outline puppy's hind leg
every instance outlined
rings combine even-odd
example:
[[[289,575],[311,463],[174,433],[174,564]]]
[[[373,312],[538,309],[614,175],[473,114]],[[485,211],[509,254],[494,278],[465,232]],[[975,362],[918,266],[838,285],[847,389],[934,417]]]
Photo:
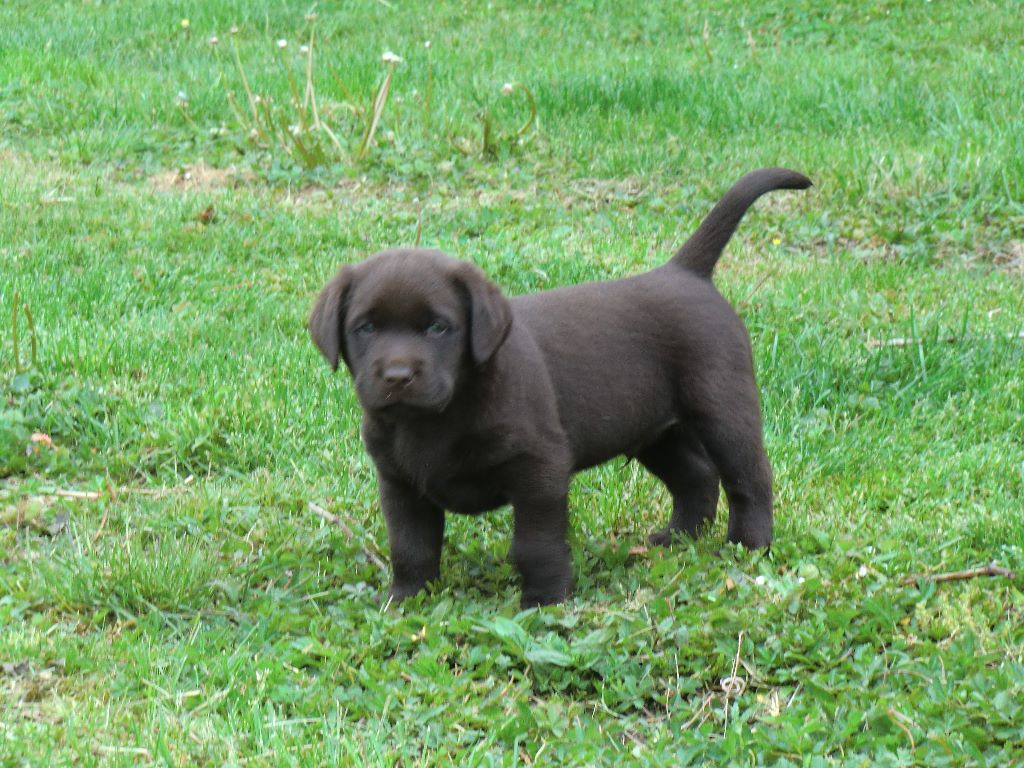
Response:
[[[728,541],[740,543],[751,549],[768,547],[772,539],[773,518],[772,501],[772,472],[764,447],[759,401],[753,375],[737,375],[709,376],[691,399],[688,409],[693,427],[720,475],[729,506]]]
[[[668,429],[652,444],[638,453],[636,458],[653,474],[665,484],[673,498],[673,510],[668,526],[650,534],[648,540],[651,545],[668,545],[676,536],[685,535],[696,538],[714,520],[719,494],[719,476],[705,449],[692,430],[676,425]]]

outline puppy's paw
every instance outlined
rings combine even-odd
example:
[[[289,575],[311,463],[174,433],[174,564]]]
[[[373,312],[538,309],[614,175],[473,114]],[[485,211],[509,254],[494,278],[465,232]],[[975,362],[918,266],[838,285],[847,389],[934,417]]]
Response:
[[[521,599],[521,610],[548,605],[554,605],[559,604],[567,600],[571,596],[572,590],[563,592],[541,593],[524,593]]]
[[[393,604],[397,604],[405,600],[418,594],[426,588],[427,582],[407,583],[401,583],[393,582],[389,590],[389,598]]]
[[[562,603],[572,595],[574,584],[573,579],[569,577],[553,584],[535,585],[525,588],[521,600],[521,608],[525,609]]]
[[[665,527],[648,535],[647,542],[649,546],[670,546],[684,540],[694,538],[689,533],[679,528]]]

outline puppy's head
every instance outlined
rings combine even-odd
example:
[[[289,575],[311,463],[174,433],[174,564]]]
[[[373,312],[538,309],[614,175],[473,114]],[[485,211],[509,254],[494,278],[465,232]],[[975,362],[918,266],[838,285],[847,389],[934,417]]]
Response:
[[[310,335],[328,362],[336,369],[340,356],[352,374],[360,402],[367,411],[379,411],[440,413],[450,404],[465,376],[491,359],[508,335],[512,320],[510,303],[474,264],[453,259],[437,251],[408,249],[384,251],[358,264],[343,267],[319,294],[309,321]]]

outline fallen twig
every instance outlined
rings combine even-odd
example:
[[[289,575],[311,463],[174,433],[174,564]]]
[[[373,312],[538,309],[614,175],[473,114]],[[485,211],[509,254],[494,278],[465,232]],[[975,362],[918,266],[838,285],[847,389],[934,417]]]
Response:
[[[104,494],[100,492],[92,491],[85,491],[67,490],[57,489],[52,495],[62,498],[80,500],[99,500]]]
[[[108,481],[106,483],[106,491],[85,491],[70,489],[64,489],[40,488],[38,495],[42,497],[55,497],[73,500],[84,500],[95,501],[106,497],[115,502],[122,495],[136,495],[151,498],[160,498],[173,493],[192,483],[195,479],[193,475],[189,475],[177,486],[158,488],[145,488],[123,487],[118,488]]]
[[[911,575],[903,579],[902,584],[912,584],[920,581],[943,582],[968,579],[987,576],[1000,576],[1011,579],[1016,579],[1016,573],[999,565],[994,561],[985,566],[966,570],[933,574]]]
[[[738,669],[740,662],[740,654],[742,646],[743,632],[741,629],[738,636],[736,657],[734,663],[732,673],[729,677],[723,678],[720,682],[724,695],[723,710],[724,714],[723,737],[727,731],[729,718],[729,703],[731,699],[737,698],[742,694],[746,687],[746,681],[737,676]]]
[[[103,506],[103,511],[100,523],[91,540],[94,545],[101,535],[107,523],[110,507],[109,503]],[[117,494],[109,478],[106,483],[107,491],[111,502],[116,501]]]
[[[908,722],[913,725],[917,725],[914,722],[904,715],[889,707],[887,713],[894,724],[902,730],[907,737],[910,743],[911,753],[916,749],[915,740],[909,728],[905,723]]]
[[[102,534],[107,522],[109,514],[110,505],[104,505],[101,520],[99,526],[90,540],[94,545]]]
[[[332,513],[312,502],[308,503],[309,510],[326,521],[339,527],[349,540],[356,540],[355,534],[342,518]],[[367,547],[363,546],[363,553],[385,574],[389,574],[389,568],[382,558]]]
[[[903,347],[924,344],[926,340],[922,338],[914,338],[897,337],[886,340],[878,339],[868,339],[866,343],[867,347],[873,349],[884,347]],[[962,340],[960,337],[950,335],[939,337],[935,340],[949,344]],[[1024,340],[1024,331],[1019,331],[1021,332],[1005,334],[1006,340]],[[997,338],[997,336],[989,335],[980,338],[990,339]]]
[[[709,717],[709,707],[717,696],[713,693],[709,693],[703,697],[700,706],[695,714],[686,722],[680,728],[681,731],[685,731],[691,726],[699,720],[702,725]]]

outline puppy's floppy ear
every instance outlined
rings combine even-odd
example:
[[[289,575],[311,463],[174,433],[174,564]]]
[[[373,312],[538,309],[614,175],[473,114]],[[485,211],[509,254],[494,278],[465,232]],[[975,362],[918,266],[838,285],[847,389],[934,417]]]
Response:
[[[309,331],[314,342],[333,369],[337,370],[339,355],[347,363],[343,327],[347,309],[348,297],[354,270],[348,265],[342,267],[324,287],[318,297],[312,310],[308,323]]]
[[[512,324],[512,313],[511,304],[498,287],[487,278],[483,271],[470,262],[460,262],[455,274],[456,280],[465,292],[469,305],[470,337],[470,350],[474,361],[478,364],[488,361],[506,339]]]

